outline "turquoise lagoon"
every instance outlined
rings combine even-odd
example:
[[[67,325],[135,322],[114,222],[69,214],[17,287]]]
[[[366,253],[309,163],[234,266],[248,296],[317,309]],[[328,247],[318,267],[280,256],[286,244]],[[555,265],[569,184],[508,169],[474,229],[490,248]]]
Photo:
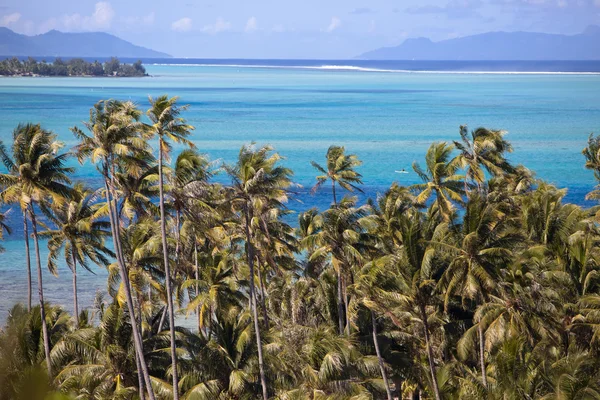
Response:
[[[315,172],[308,162],[322,160],[329,145],[339,143],[365,161],[360,170],[364,177],[364,188],[367,195],[374,197],[395,181],[408,185],[416,182],[416,174],[396,174],[396,170],[409,169],[413,161],[421,162],[430,142],[457,140],[459,125],[480,126],[507,130],[515,151],[509,158],[536,171],[537,176],[569,190],[568,201],[585,205],[584,196],[595,184],[591,172],[584,170],[582,151],[591,132],[600,132],[600,74],[403,72],[322,68],[174,65],[148,65],[149,78],[0,78],[0,138],[9,144],[12,129],[20,122],[38,122],[57,133],[67,147],[76,144],[68,128],[87,119],[90,107],[98,100],[112,98],[134,100],[145,110],[148,96],[175,95],[191,107],[185,116],[196,127],[192,139],[200,150],[219,162],[232,162],[243,143],[270,144],[286,158],[285,165],[294,170],[299,193],[289,207],[298,211],[312,206],[327,207],[329,193],[312,196],[307,191],[314,182]],[[0,321],[5,318],[11,305],[27,299],[24,248],[18,210],[13,209],[10,220],[16,231],[3,242],[6,251],[0,255]],[[56,278],[47,273],[44,277],[46,299],[70,307],[71,301],[70,273],[64,265]],[[84,271],[79,274],[81,306],[90,306],[97,291],[105,291],[105,271],[95,267],[96,276]],[[87,180],[93,185],[98,183],[94,167],[88,164],[78,167],[77,178]]]

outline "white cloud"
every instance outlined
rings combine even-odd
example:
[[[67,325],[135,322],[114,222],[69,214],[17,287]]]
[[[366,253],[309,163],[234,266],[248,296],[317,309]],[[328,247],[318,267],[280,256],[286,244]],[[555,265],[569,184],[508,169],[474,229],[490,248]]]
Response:
[[[173,31],[182,32],[190,31],[192,28],[192,19],[188,17],[185,17],[175,21],[171,24],[171,28]]]
[[[283,32],[285,31],[285,27],[281,24],[276,24],[278,25],[274,25],[272,29],[273,32],[279,32],[277,33]]]
[[[82,31],[105,30],[110,28],[115,15],[115,13],[110,3],[106,2],[99,2],[95,4],[95,9],[92,15],[88,16],[83,16],[77,13],[69,15],[65,15],[60,18],[60,24],[58,22],[55,18],[51,18],[43,23],[42,26],[47,26],[53,29],[60,25],[63,29],[67,31]]]
[[[0,20],[0,26],[5,27],[7,27],[19,21],[21,17],[21,13],[13,13],[1,17]]]
[[[331,21],[327,28],[326,27],[325,32],[332,32],[340,27],[342,23],[340,19],[339,18],[334,16],[335,17],[332,17]]]
[[[231,24],[230,22],[225,20],[221,17],[218,17],[214,24],[205,25],[202,30],[205,32],[212,34],[216,34],[222,32],[227,31],[231,29]]]
[[[248,19],[248,20],[245,27],[245,32],[253,32],[257,30],[258,26],[256,17],[253,16]]]

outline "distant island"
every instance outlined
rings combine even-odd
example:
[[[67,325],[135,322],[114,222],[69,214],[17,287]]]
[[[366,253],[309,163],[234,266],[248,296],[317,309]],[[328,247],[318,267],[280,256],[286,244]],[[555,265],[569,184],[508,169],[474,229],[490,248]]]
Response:
[[[581,33],[574,35],[568,35],[525,32],[492,32],[446,40],[434,42],[427,38],[414,38],[405,40],[401,45],[394,47],[386,47],[367,52],[356,58],[370,60],[484,60],[488,61],[499,60],[600,60],[600,26],[590,26]]]
[[[0,56],[10,57],[14,56],[21,57],[61,57],[108,58],[113,56],[123,58],[167,58],[171,55],[135,45],[108,33],[97,32],[66,33],[53,30],[43,34],[32,36],[22,35],[4,27],[0,27]]]
[[[24,61],[20,60],[16,57],[0,61],[0,75],[7,76],[97,76],[136,77],[147,76],[146,71],[140,60],[132,64],[124,64],[120,62],[118,58],[114,57],[104,63],[96,61],[92,62],[88,62],[80,58],[75,58],[65,61],[60,58],[56,58],[51,64],[44,61],[39,62],[31,57]]]

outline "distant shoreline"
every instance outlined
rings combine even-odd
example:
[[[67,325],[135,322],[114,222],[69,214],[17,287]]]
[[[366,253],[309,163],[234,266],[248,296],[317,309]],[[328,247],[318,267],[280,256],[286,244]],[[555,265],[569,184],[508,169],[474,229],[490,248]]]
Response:
[[[121,63],[118,58],[114,57],[102,64],[96,60],[92,62],[79,58],[75,58],[65,61],[60,58],[56,58],[52,63],[48,63],[44,60],[39,62],[31,56],[22,62],[18,57],[13,57],[0,61],[0,76],[13,77],[141,77],[148,76],[141,60],[139,60],[131,64]]]

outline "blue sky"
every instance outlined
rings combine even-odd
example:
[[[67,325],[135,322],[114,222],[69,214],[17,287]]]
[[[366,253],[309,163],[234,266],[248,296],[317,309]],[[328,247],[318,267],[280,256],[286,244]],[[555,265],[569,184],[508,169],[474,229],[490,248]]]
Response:
[[[428,37],[435,41],[489,31],[513,31],[517,30],[572,34],[581,32],[588,24],[600,24],[600,0],[315,0],[119,0],[3,0],[0,9],[0,25],[28,35],[43,33],[51,29],[73,32],[84,31],[105,31],[141,45],[182,57],[249,58],[351,58],[365,51],[384,46],[398,45],[408,37]]]

